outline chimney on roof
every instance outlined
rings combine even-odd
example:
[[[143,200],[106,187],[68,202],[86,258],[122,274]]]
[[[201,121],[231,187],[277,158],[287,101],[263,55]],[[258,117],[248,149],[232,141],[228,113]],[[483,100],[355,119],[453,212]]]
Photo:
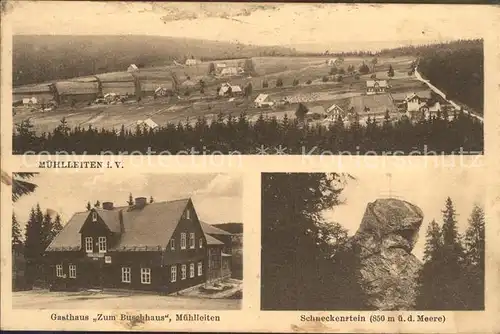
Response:
[[[103,202],[102,204],[102,208],[105,210],[113,210],[114,207],[113,202]]]
[[[145,197],[139,197],[135,198],[135,207],[139,208],[143,208],[147,203],[147,198]]]

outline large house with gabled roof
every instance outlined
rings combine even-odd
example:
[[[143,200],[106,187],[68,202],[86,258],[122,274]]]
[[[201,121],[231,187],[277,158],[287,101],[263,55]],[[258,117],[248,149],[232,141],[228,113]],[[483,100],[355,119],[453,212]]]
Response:
[[[68,290],[109,288],[139,290],[149,290],[164,293],[171,293],[212,280],[230,275],[230,267],[223,268],[223,258],[231,255],[223,252],[226,246],[224,242],[204,232],[191,199],[149,203],[145,197],[138,197],[132,206],[115,207],[112,202],[104,202],[101,208],[93,208],[89,211],[75,213],[69,221],[46,249],[46,256],[49,267],[49,279],[52,290]]]

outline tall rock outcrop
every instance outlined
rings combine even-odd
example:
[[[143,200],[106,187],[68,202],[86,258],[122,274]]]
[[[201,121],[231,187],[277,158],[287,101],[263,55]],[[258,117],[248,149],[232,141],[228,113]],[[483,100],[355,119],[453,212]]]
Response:
[[[359,251],[360,261],[360,268],[363,288],[368,296],[370,306],[380,310],[410,310],[414,308],[417,289],[417,278],[422,265],[421,261],[414,256],[411,252],[418,238],[419,231],[423,218],[422,210],[411,203],[397,199],[378,199],[372,203],[368,204],[360,226],[353,238],[354,243]]]

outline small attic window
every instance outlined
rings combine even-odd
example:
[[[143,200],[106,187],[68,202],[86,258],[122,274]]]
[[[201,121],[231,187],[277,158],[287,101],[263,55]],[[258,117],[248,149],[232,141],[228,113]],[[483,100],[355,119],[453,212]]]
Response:
[[[94,212],[92,212],[92,222],[97,222],[97,214],[94,210]]]
[[[190,216],[190,211],[188,208],[185,213],[186,220],[187,218],[188,220],[191,219]]]

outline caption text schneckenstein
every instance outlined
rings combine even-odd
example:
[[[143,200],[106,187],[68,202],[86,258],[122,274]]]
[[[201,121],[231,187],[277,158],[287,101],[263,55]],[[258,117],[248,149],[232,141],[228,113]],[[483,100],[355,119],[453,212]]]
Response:
[[[379,313],[373,313],[367,316],[360,314],[345,314],[339,315],[335,314],[321,315],[307,315],[303,314],[299,317],[301,322],[368,322],[372,323],[383,322],[414,322],[437,323],[444,323],[447,318],[443,315],[438,315],[410,314],[387,315]]]
[[[93,315],[85,314],[63,313],[52,313],[49,318],[54,321],[90,321],[95,322],[118,321],[129,321],[142,323],[147,322],[172,322],[173,319],[176,322],[220,322],[221,320],[220,316],[200,313],[177,313],[172,315],[170,314],[151,314],[147,313],[131,314],[126,313],[114,314],[97,313]]]

